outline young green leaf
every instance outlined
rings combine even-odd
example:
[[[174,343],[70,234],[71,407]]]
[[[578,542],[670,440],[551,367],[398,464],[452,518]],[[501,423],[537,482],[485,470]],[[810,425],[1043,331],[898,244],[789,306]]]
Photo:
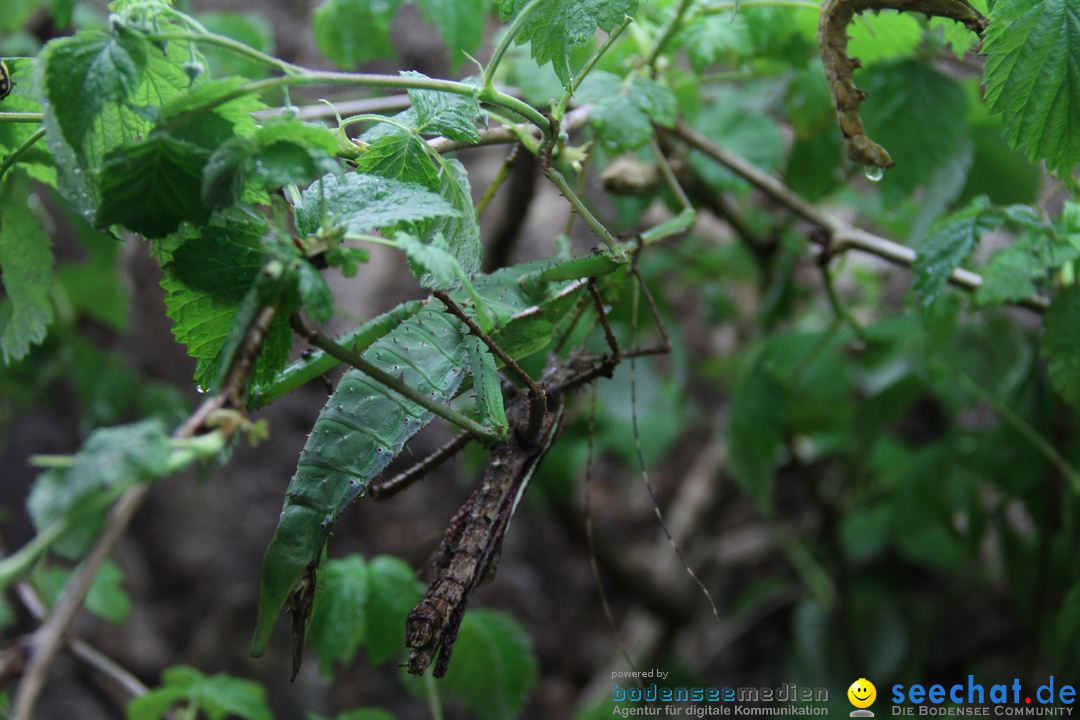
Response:
[[[632,74],[625,79],[603,71],[594,71],[586,77],[579,91],[581,101],[593,103],[589,117],[590,123],[607,147],[614,151],[632,150],[647,142],[653,133],[652,122],[668,127],[674,125],[677,110],[675,97],[670,90],[644,75]]]
[[[299,232],[308,235],[338,227],[343,228],[347,233],[360,234],[394,227],[404,223],[459,215],[459,211],[443,198],[419,185],[370,174],[347,173],[340,175],[326,175],[302,192],[301,202],[296,209],[296,225]]]
[[[966,259],[984,233],[1001,225],[1003,217],[982,198],[975,201],[971,206],[942,219],[933,225],[927,238],[920,250],[913,266],[915,274],[913,290],[921,307],[926,311],[934,304],[946,287],[950,274]]]
[[[23,358],[30,350],[31,346],[42,341],[53,318],[52,289],[55,281],[53,271],[54,261],[50,239],[31,210],[30,201],[37,198],[32,193],[30,181],[22,170],[13,170],[0,180],[0,268],[6,297],[0,300],[0,354],[5,364]]]
[[[1060,292],[1054,299],[1043,319],[1043,331],[1041,343],[1041,352],[1046,362],[1048,374],[1052,385],[1059,394],[1074,407],[1080,407],[1080,332],[1080,286],[1073,285]]]
[[[434,190],[439,188],[439,169],[430,157],[424,141],[418,134],[394,128],[379,135],[357,159],[357,172],[382,176],[391,179],[418,184]]]
[[[978,305],[995,305],[1013,302],[1032,297],[1036,294],[1037,290],[1034,280],[1045,273],[1045,267],[1028,247],[1018,244],[997,251],[991,256],[982,270],[983,282],[975,294],[975,299]]]
[[[727,59],[735,62],[749,55],[753,50],[752,39],[747,21],[741,14],[734,17],[718,13],[699,18],[686,24],[678,36],[679,42],[685,49],[692,66],[697,73],[701,74],[711,65],[721,59]]]
[[[476,98],[431,90],[409,89],[408,94],[415,113],[417,133],[442,135],[455,140],[474,143],[479,142],[480,136],[476,126],[476,120],[481,114],[479,103]],[[427,78],[424,74],[413,71],[406,71],[401,73],[405,77]]]
[[[628,16],[635,16],[638,9],[638,0],[544,0],[531,10],[516,38],[517,44],[530,43],[532,56],[540,66],[550,62],[564,86],[569,87],[571,82],[570,54],[572,50],[593,42],[597,28],[609,33]],[[524,8],[531,0],[496,0],[503,18],[510,19]]]
[[[444,238],[439,234],[429,243],[424,243],[407,233],[400,232],[395,234],[394,240],[405,253],[414,272],[421,280],[422,285],[437,290],[450,290],[461,284],[464,272],[454,256],[449,252]]]
[[[501,720],[518,716],[538,678],[538,662],[529,637],[522,627],[508,614],[494,611],[474,610],[465,614],[454,648],[454,659],[441,683],[449,696],[463,702],[472,715],[487,720]]]
[[[392,57],[394,53],[390,38],[390,25],[397,10],[399,0],[324,0],[315,11],[313,18],[313,27],[315,40],[321,52],[343,69],[352,70],[361,64],[375,59]]]
[[[258,683],[233,677],[223,673],[207,676],[192,667],[177,666],[167,669],[162,675],[162,686],[135,698],[129,703],[126,712],[127,720],[162,720],[171,708],[181,705],[194,714],[201,710],[211,720],[224,720],[228,717],[237,717],[246,720],[274,720],[267,703],[265,690]]]
[[[323,570],[319,589],[315,599],[307,637],[311,646],[320,657],[323,675],[330,676],[335,662],[349,663],[365,637],[365,607],[368,595],[368,568],[360,556],[352,555],[344,558],[329,561]]]
[[[1020,150],[1033,162],[1043,158],[1050,170],[1062,176],[1070,174],[1080,158],[1080,123],[1075,119],[1080,110],[1080,64],[1076,59],[1080,53],[1080,8],[1075,0],[1002,0],[993,5],[983,49],[987,57],[985,69],[986,101],[993,111],[1002,113],[1005,134],[1011,146]]]

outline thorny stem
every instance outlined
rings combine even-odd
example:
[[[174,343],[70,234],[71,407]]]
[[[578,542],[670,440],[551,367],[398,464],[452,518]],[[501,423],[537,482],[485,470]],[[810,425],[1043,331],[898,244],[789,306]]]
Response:
[[[476,204],[477,217],[482,217],[485,211],[508,177],[522,147],[519,143],[514,145],[501,165],[495,177],[486,189],[483,195]]]
[[[522,8],[503,34],[482,74],[483,87],[487,90],[494,89],[494,74],[503,57],[528,18],[529,14],[545,0],[532,0]]]
[[[675,34],[677,33],[681,26],[683,18],[693,2],[693,0],[681,0],[675,11],[661,31],[645,63],[655,72],[656,64],[666,45]]]
[[[693,210],[692,203],[676,177],[672,168],[655,135],[650,135],[650,145],[666,183],[684,210]]]
[[[570,87],[566,89],[552,110],[552,114],[556,119],[561,120],[570,101],[587,75],[591,72],[599,60],[603,57],[634,19],[628,15],[623,21],[610,32],[604,42],[593,54],[572,80]]]
[[[0,123],[35,123],[44,121],[44,113],[20,112],[0,112]]]
[[[290,325],[296,333],[330,355],[368,375],[375,380],[432,413],[462,428],[482,442],[489,445],[499,442],[498,435],[470,418],[448,406],[435,401],[398,378],[371,363],[358,354],[338,344],[332,339],[303,324],[299,317],[294,315],[290,320]]]
[[[545,174],[564,196],[573,208],[591,230],[611,249],[615,249],[619,246],[619,242],[610,232],[591,212],[580,198],[569,185],[562,173],[548,163],[544,170]]]

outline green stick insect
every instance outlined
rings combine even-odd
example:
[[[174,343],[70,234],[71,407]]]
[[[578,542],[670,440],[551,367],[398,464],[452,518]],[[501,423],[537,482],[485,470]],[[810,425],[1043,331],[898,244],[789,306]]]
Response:
[[[315,574],[329,533],[343,510],[369,486],[414,435],[438,415],[466,429],[471,436],[491,446],[504,441],[509,431],[492,347],[497,348],[504,364],[547,347],[560,324],[581,302],[590,278],[613,274],[628,267],[629,253],[606,252],[571,260],[527,263],[475,279],[475,291],[495,327],[483,336],[492,346],[484,345],[451,309],[476,308],[470,295],[461,289],[421,303],[410,303],[368,323],[336,343],[297,322],[293,326],[321,350],[285,369],[274,384],[253,391],[253,406],[260,405],[330,368],[338,358],[355,366],[342,379],[314,425],[286,494],[281,518],[262,562],[257,623],[251,651],[257,656],[265,650],[278,615],[287,604],[293,616],[295,671],[315,590]],[[478,422],[446,405],[462,387],[468,373],[472,376]]]

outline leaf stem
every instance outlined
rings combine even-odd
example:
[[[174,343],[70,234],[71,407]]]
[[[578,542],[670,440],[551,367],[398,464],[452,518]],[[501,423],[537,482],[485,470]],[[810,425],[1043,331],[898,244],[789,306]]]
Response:
[[[44,113],[20,112],[0,112],[0,122],[11,123],[27,123],[42,122],[44,119]]]
[[[670,39],[677,33],[681,26],[683,18],[694,0],[681,0],[675,11],[661,31],[646,61],[646,65],[655,70],[656,63]]]
[[[153,41],[192,41],[219,46],[240,55],[272,67],[289,74],[306,72],[304,68],[259,51],[245,44],[223,35],[210,32],[166,32],[147,34],[147,38]]]
[[[545,0],[532,0],[523,7],[508,27],[502,36],[482,74],[483,86],[486,92],[494,90],[494,74],[503,57],[527,19],[529,14]]]
[[[45,135],[45,130],[42,126],[25,141],[0,163],[0,178],[15,164],[22,155],[29,151],[32,146]]]
[[[551,114],[560,121],[570,100],[584,79],[611,47],[633,20],[629,15],[623,21],[610,32],[604,42],[589,59],[574,77],[569,88],[565,91],[553,109]]]
[[[432,720],[444,720],[444,718],[438,686],[431,671],[424,672],[424,685]]]

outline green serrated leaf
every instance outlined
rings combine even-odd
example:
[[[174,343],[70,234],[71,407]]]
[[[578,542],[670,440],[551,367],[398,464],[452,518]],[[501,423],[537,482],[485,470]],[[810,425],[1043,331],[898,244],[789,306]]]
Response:
[[[161,133],[155,133],[144,141],[118,148],[107,156],[101,170],[100,183],[101,200],[95,220],[99,226],[118,224],[150,238],[162,237],[176,230],[182,222],[203,223],[211,212],[202,201],[203,171],[210,154],[198,145]]]
[[[476,120],[481,114],[479,103],[476,98],[451,93],[428,90],[409,89],[408,96],[415,112],[416,129],[420,134],[442,135],[455,140],[474,143],[479,142],[480,136],[476,126]],[[406,71],[401,73],[404,77],[428,78],[422,72]]]
[[[1026,248],[1019,245],[1014,245],[996,252],[990,257],[982,271],[983,282],[975,294],[976,303],[980,305],[993,305],[1013,302],[1034,296],[1037,291],[1034,281],[1044,270],[1041,262]]]
[[[418,0],[419,8],[426,19],[437,28],[450,51],[451,66],[457,67],[464,57],[464,53],[472,53],[479,47],[483,39],[486,18],[488,12],[489,0]]]
[[[368,659],[373,666],[379,666],[401,653],[407,613],[422,596],[422,588],[408,564],[397,558],[383,555],[373,558],[369,564],[369,588],[368,601],[365,607],[367,634],[365,645]]]
[[[319,229],[344,228],[347,233],[358,234],[395,227],[403,223],[420,221],[434,218],[459,216],[459,212],[443,198],[419,185],[370,174],[347,173],[340,175],[326,175],[306,189],[296,210],[296,225],[299,232],[309,235],[316,233]]]
[[[1002,0],[994,4],[982,51],[988,56],[984,73],[987,103],[993,111],[1002,113],[1005,135],[1011,146],[1021,151],[1032,161],[1045,160],[1048,168],[1059,175],[1070,174],[1080,158],[1080,123],[1075,120],[1080,111],[1080,8],[1077,0]]]
[[[565,87],[569,87],[571,82],[570,54],[572,50],[593,42],[597,28],[608,33],[622,22],[626,16],[634,17],[638,9],[638,0],[546,0],[533,8],[517,35],[516,40],[518,44],[529,43],[533,57],[540,66],[550,62]],[[497,0],[503,19],[508,19],[519,12],[530,0]]]
[[[963,90],[956,81],[924,63],[915,60],[875,65],[860,75],[860,85],[869,95],[869,100],[860,107],[868,134],[890,151],[896,166],[887,171],[879,186],[889,202],[896,202],[933,178],[935,172],[949,164],[967,139],[969,132],[966,122],[942,122],[941,118],[965,118],[967,110],[967,101]]]
[[[941,219],[932,226],[926,240],[920,249],[913,267],[915,275],[913,290],[921,307],[926,311],[934,304],[946,287],[950,274],[968,257],[978,241],[984,233],[1002,224],[1002,215],[996,211],[983,199],[960,211]]]
[[[349,663],[365,637],[365,609],[368,593],[368,569],[363,559],[356,554],[345,558],[329,561],[320,572],[320,588],[316,597],[307,636],[309,643],[319,656],[323,674],[330,677],[335,662]]]
[[[772,505],[773,489],[776,458],[784,436],[789,395],[785,386],[771,367],[767,357],[763,356],[749,369],[736,388],[733,396],[727,431],[729,451],[729,469],[740,488],[754,499],[761,510],[768,510]]]
[[[142,36],[127,31],[114,35],[91,31],[50,42],[43,52],[45,94],[56,115],[65,140],[74,148],[81,149],[86,135],[90,130],[94,121],[107,104],[123,102],[129,98],[140,83],[147,61],[147,46]]]
[[[538,678],[538,662],[527,633],[509,614],[495,611],[475,610],[465,614],[454,648],[454,657],[445,677],[440,681],[449,696],[463,702],[472,715],[487,720],[502,720],[518,716]]]
[[[718,13],[696,19],[686,24],[677,38],[685,49],[694,71],[701,74],[711,65],[719,60],[728,60],[734,65],[742,58],[749,56],[753,50],[753,43],[749,26],[742,15],[731,16],[727,14]]]
[[[396,130],[388,132],[372,142],[368,148],[357,159],[357,172],[382,176],[387,178],[414,183],[433,189],[439,188],[439,169],[429,155],[424,140],[417,135]]]
[[[192,667],[177,666],[164,671],[162,686],[132,700],[128,705],[126,713],[128,720],[160,720],[165,717],[169,709],[181,703],[192,713],[203,712],[211,720],[224,720],[231,717],[237,717],[246,720],[274,720],[267,703],[265,690],[257,683],[220,673],[208,677]]]
[[[642,75],[634,74],[625,79],[603,71],[594,71],[588,75],[578,91],[581,101],[593,103],[589,121],[607,147],[614,151],[632,150],[646,142],[653,134],[652,122],[668,127],[674,124],[677,110],[675,97],[668,89],[655,81]]]
[[[1080,406],[1080,334],[1076,333],[1080,325],[1080,286],[1073,285],[1065,289],[1055,297],[1043,319],[1043,333],[1041,341],[1041,352],[1047,364],[1047,370],[1051,383],[1057,392],[1067,401],[1074,406]]]
[[[29,202],[38,200],[32,193],[30,181],[22,170],[13,170],[0,183],[0,269],[4,295],[0,300],[0,353],[5,364],[23,358],[32,346],[42,341],[53,318],[52,290],[55,282],[53,271],[54,261],[50,239],[31,210]]]
[[[268,230],[266,222],[256,215],[238,211],[217,214],[198,234],[180,246],[165,265],[162,285],[166,292],[166,312],[173,321],[172,335],[186,347],[189,355],[197,360],[195,382],[204,389],[212,387],[219,373],[222,356],[242,308],[253,290],[260,270],[268,257],[261,240]],[[254,372],[255,382],[267,382],[288,360],[291,337],[287,324],[280,318],[273,323]]]
[[[4,58],[14,86],[9,95],[4,98],[2,107],[5,112],[42,112],[42,107],[35,89],[35,58]],[[40,140],[20,157],[15,166],[23,169],[35,180],[54,186],[57,182],[55,163],[45,141]],[[7,157],[10,153],[23,145],[39,128],[35,123],[0,123],[0,156]]]
[[[316,43],[321,52],[343,69],[352,70],[361,64],[375,59],[393,57],[394,51],[390,39],[390,26],[398,6],[398,0],[324,0],[315,11],[313,18],[313,29]]]
[[[429,243],[424,243],[406,233],[396,233],[394,240],[405,253],[415,274],[420,277],[424,286],[437,290],[450,290],[461,284],[464,273],[456,258],[448,251],[444,239],[439,234]]]

